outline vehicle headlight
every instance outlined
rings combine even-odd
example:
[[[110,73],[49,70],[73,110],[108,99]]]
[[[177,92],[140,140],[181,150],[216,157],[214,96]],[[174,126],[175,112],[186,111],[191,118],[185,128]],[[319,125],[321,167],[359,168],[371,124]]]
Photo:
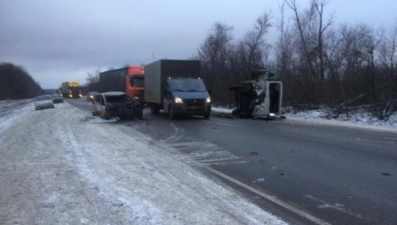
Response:
[[[177,97],[175,97],[174,100],[175,103],[179,104],[183,103],[183,100],[181,98]]]
[[[72,94],[69,94],[70,99],[72,96]]]
[[[206,103],[211,103],[211,98],[209,97],[206,98]]]
[[[79,94],[79,97],[82,97],[82,94]]]

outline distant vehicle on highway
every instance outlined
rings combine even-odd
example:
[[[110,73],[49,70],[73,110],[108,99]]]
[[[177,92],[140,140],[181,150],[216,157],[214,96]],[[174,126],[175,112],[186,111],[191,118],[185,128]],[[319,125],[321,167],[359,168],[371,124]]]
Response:
[[[89,101],[93,102],[92,101],[94,100],[94,96],[100,93],[96,92],[88,92],[87,97],[86,95],[86,100]]]
[[[81,87],[79,82],[75,81],[69,81],[67,82],[63,82],[60,87],[60,90],[65,98],[81,98],[82,96],[82,92]]]
[[[108,119],[114,117],[119,117],[120,119],[133,118],[135,117],[141,119],[143,118],[143,107],[141,103],[136,99],[131,97],[124,92],[104,92],[94,96],[94,100],[92,103],[92,116],[99,116],[103,118]]]
[[[62,94],[58,93],[54,93],[52,96],[52,99],[54,103],[62,103],[64,102]]]
[[[37,110],[49,108],[55,108],[54,105],[54,101],[53,103],[52,96],[50,95],[40,95],[42,96],[38,96],[34,99],[35,103],[35,110]]]

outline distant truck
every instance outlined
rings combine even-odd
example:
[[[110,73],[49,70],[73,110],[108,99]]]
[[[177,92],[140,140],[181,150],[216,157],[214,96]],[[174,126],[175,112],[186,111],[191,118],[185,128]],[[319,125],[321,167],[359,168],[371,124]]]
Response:
[[[179,115],[198,115],[202,116],[206,119],[210,118],[211,108],[211,100],[209,92],[203,81],[200,77],[200,61],[194,60],[164,60],[159,60],[145,66],[145,100],[150,106],[152,114],[158,114],[161,109],[166,113],[168,113],[170,119],[174,119]]]
[[[67,82],[63,82],[61,85],[61,89],[60,87],[63,97],[70,98],[81,98],[82,96],[82,89],[79,83],[80,82],[73,81],[69,81]]]
[[[132,65],[118,69],[114,69],[99,73],[99,87],[101,92],[120,91],[125,92],[129,95],[137,100],[141,103],[144,103],[144,67],[140,66],[135,66]]]

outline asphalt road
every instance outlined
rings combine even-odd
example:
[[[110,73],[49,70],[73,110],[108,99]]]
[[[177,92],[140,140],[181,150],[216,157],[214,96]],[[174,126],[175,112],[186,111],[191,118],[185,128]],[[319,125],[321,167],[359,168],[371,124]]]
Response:
[[[309,124],[286,120],[282,121],[271,121],[240,119],[234,120],[213,115],[208,121],[198,117],[191,117],[170,121],[165,114],[153,116],[145,109],[145,124],[135,128],[161,141],[171,144],[183,154],[190,154],[196,163],[207,168],[234,188],[247,194],[252,200],[266,208],[272,207],[272,211],[289,217],[292,223],[335,224],[397,224],[397,133],[370,131],[362,129]],[[87,110],[90,104],[83,100],[67,100],[77,107]]]

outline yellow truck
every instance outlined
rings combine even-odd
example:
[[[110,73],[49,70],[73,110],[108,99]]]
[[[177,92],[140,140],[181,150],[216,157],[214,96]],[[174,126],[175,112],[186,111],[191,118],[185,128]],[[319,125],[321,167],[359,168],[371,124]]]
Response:
[[[68,98],[81,98],[82,96],[82,89],[79,83],[80,82],[73,81],[69,81],[67,82],[63,82],[61,86],[61,90],[63,97]]]

